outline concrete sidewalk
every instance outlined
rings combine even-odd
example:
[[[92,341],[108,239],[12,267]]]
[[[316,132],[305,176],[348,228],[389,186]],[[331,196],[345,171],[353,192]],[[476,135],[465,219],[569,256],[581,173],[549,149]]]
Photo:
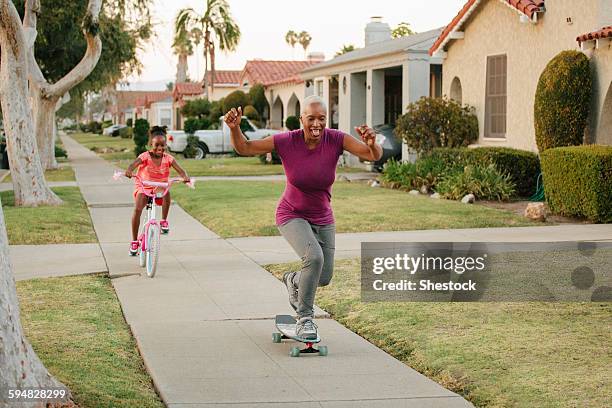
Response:
[[[612,227],[608,224],[602,224],[572,225],[566,225],[531,227],[484,228],[385,232],[341,233],[336,235],[336,259],[343,259],[360,257],[361,243],[366,242],[555,242],[589,240],[594,241],[612,241]],[[276,263],[292,262],[300,260],[287,242],[280,236],[264,237],[233,238],[226,240],[251,259],[261,265]]]
[[[272,343],[271,334],[274,330],[273,316],[279,313],[290,313],[286,291],[279,281],[227,241],[221,239],[175,205],[170,212],[171,234],[163,237],[158,273],[153,280],[140,275],[137,259],[126,256],[133,186],[110,181],[113,167],[68,137],[63,137],[83,196],[89,205],[95,229],[126,319],[133,332],[148,370],[164,402],[170,407],[373,407],[471,407],[467,401],[413,370],[331,319],[318,319],[317,323],[330,353],[327,357],[288,357],[292,342]],[[317,316],[326,316],[325,312],[317,308]]]

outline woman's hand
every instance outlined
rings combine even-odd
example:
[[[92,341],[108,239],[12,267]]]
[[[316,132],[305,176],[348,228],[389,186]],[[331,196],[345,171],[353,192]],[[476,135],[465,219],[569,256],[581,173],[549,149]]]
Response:
[[[127,169],[124,174],[125,174],[126,177],[131,178],[133,177],[133,174],[131,169]]]
[[[355,128],[355,129],[360,136],[361,136],[362,140],[368,147],[373,147],[376,142],[376,134],[373,129],[372,129],[365,124],[360,126]]]
[[[237,109],[233,108],[224,116],[224,120],[227,125],[231,129],[239,128],[240,126],[242,115],[242,109],[243,108],[239,107]]]

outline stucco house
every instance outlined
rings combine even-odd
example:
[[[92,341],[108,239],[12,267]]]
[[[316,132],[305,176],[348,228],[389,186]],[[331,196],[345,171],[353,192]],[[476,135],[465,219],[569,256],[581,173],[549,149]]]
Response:
[[[173,129],[173,120],[172,109],[173,103],[172,92],[166,91],[167,92],[151,93],[146,96],[145,97],[143,109],[143,117],[149,122],[150,126],[167,126],[169,129]]]
[[[589,40],[588,35],[596,36],[599,29],[612,21],[612,0],[481,0],[468,0],[453,20],[446,26],[429,51],[430,55],[442,59],[442,93],[453,99],[475,107],[479,123],[479,146],[505,146],[536,151],[534,124],[534,99],[539,77],[550,60],[562,50],[578,49],[578,43],[592,60],[595,83],[589,138],[591,142],[612,144],[612,132],[608,118],[612,116],[610,83],[612,79],[612,52],[608,38]]]
[[[441,88],[441,60],[430,56],[428,51],[442,31],[442,28],[395,39],[391,39],[391,28],[379,17],[373,17],[365,29],[365,46],[309,68],[302,71],[301,76],[308,82],[307,95],[316,94],[328,102],[328,123],[330,127],[340,129],[355,136],[354,127],[365,123],[370,126],[382,124],[394,124],[398,116],[404,113],[407,105],[423,96],[440,96]]]
[[[179,130],[183,129],[185,119],[180,111],[187,101],[205,97],[201,82],[187,82],[183,83],[175,83],[172,93],[172,117],[173,129]]]
[[[247,93],[249,89],[248,85],[245,85],[240,82],[242,71],[240,70],[215,70],[214,87],[210,85],[212,82],[211,73],[210,71],[206,73],[205,83],[208,84],[203,96],[206,97],[211,101],[218,101],[237,89]]]
[[[322,61],[324,57],[320,54],[312,53],[306,61],[300,61],[248,60],[241,74],[241,82],[250,87],[255,84],[260,84],[264,86],[266,98],[269,105],[269,111],[263,114],[269,119],[268,127],[276,129],[283,129],[287,116],[300,114],[300,106],[306,94],[306,89],[304,81],[298,74],[303,70]]]

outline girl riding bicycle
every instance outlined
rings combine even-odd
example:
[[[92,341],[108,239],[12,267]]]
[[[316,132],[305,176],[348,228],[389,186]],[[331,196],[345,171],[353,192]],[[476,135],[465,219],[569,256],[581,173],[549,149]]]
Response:
[[[166,152],[166,127],[153,126],[149,132],[149,143],[152,150],[140,154],[136,160],[128,166],[124,175],[130,178],[134,175],[133,171],[137,168],[137,173],[142,180],[158,182],[168,182],[171,167],[175,169],[186,183],[191,181],[183,168],[176,162],[174,158]],[[141,216],[143,210],[146,206],[149,198],[140,191],[144,190],[153,194],[154,187],[143,186],[140,181],[136,178],[134,191],[135,205],[134,212],[132,218],[132,241],[130,245],[130,255],[134,256],[137,255],[139,247],[138,234]],[[170,191],[163,197],[162,212],[162,218],[160,225],[162,233],[169,233],[169,227],[167,218],[171,201]]]

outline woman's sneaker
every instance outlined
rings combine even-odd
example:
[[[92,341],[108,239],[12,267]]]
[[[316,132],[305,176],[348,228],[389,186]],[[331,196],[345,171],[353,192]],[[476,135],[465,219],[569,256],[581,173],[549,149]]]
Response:
[[[169,232],[169,224],[167,220],[162,220],[161,219],[160,224],[161,233],[166,234],[170,233]]]
[[[130,251],[129,249],[130,256],[135,256],[138,254],[139,246],[139,241],[132,241],[130,245]]]
[[[313,318],[309,316],[298,319],[296,326],[296,336],[301,338],[305,340],[316,340],[318,337],[317,327],[313,320]]]
[[[286,272],[283,276],[283,281],[287,288],[289,296],[289,302],[295,311],[297,311],[298,305],[298,290],[297,286],[293,283],[293,279],[296,272]]]

